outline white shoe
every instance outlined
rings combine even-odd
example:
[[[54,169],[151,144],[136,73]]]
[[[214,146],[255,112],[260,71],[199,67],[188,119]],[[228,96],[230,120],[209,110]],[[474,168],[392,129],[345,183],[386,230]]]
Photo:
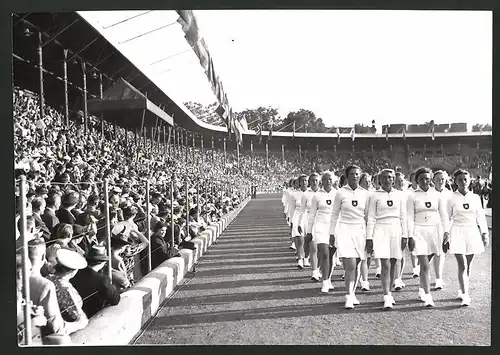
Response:
[[[330,289],[329,285],[328,280],[324,280],[322,285],[321,292],[324,293],[328,293]]]
[[[345,278],[345,271],[342,276],[342,280],[346,279]]]
[[[425,302],[426,298],[426,294],[423,288],[419,288],[418,295],[419,299],[423,302]]]
[[[293,241],[290,247],[290,249],[295,250],[296,250],[296,246],[295,245]]]
[[[304,267],[303,259],[299,259],[297,263],[297,266],[299,269],[303,269]]]
[[[463,300],[463,295],[464,295],[460,289],[459,289],[457,293],[457,299]]]
[[[310,258],[305,258],[304,261],[304,267],[310,267],[311,265],[309,259]]]
[[[420,275],[420,268],[421,267],[417,266],[413,268],[413,273],[412,277],[415,278],[419,277]]]
[[[334,289],[334,285],[332,284],[331,279],[327,279],[329,280],[326,280],[328,284],[329,290],[333,290]]]
[[[467,294],[463,294],[462,297],[462,301],[461,305],[464,306],[470,306],[471,303],[471,299],[469,295]]]
[[[346,295],[345,297],[346,299],[345,304],[345,308],[348,309],[353,309],[354,307],[354,301],[352,295]]]
[[[377,267],[376,272],[376,277],[379,278],[381,277],[381,267]]]
[[[435,286],[436,290],[440,290],[444,288],[444,283],[442,279],[436,279]]]
[[[432,296],[431,294],[426,294],[425,300],[424,303],[424,307],[431,308],[429,307],[433,307],[435,306],[433,301]]]
[[[384,310],[388,310],[393,308],[393,301],[392,296],[388,295],[384,295],[383,300],[384,300],[384,304],[383,308]]]
[[[319,282],[321,278],[321,274],[317,268],[315,271],[314,269],[312,275],[311,280],[318,282]]]
[[[355,294],[352,295],[353,299],[353,304],[355,305],[359,305],[360,303],[360,302],[355,295]]]
[[[365,291],[369,291],[370,289],[369,285],[369,281],[361,281],[361,290],[367,292]]]
[[[395,290],[397,291],[401,291],[405,286],[405,285],[402,280],[401,278],[397,278],[396,280],[395,278],[395,284],[394,282]]]

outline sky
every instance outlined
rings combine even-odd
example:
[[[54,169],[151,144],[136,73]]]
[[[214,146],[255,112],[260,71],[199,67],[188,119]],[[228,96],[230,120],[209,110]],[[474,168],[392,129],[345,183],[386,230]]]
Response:
[[[371,124],[373,118],[378,125],[394,123],[422,123],[433,120],[437,123],[466,122],[471,124],[492,122],[492,13],[476,11],[452,11],[272,10],[205,10],[195,12],[201,33],[214,60],[215,69],[221,80],[234,112],[268,105],[278,108],[281,116],[302,108],[311,110],[328,125],[348,126],[357,123]],[[79,12],[88,21],[135,64],[139,67],[163,90],[176,101],[197,101],[207,105],[216,99],[201,66],[185,39],[175,11],[154,11],[144,14],[144,11]],[[168,24],[166,28],[124,43],[120,43],[137,35]],[[109,28],[103,28],[138,14],[143,15]]]

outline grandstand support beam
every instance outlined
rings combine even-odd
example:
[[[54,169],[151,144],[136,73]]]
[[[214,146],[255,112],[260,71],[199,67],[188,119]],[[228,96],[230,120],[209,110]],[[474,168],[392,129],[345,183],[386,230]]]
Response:
[[[22,250],[22,260],[23,298],[24,324],[24,339],[25,345],[31,345],[32,341],[32,332],[30,290],[29,273],[30,267],[28,263],[29,259],[28,254],[27,218],[26,204],[27,184],[25,175],[21,175],[19,183],[20,197],[20,215]]]
[[[170,212],[170,242],[170,248],[173,248],[175,244],[175,229],[173,201],[174,203],[174,182],[175,174],[172,174],[170,181],[170,207],[171,205]]]
[[[223,154],[224,152],[223,161],[223,166],[225,169],[226,163],[226,138],[223,138]]]
[[[95,42],[101,38],[102,37],[98,36],[95,38],[87,44],[81,49],[77,52],[72,55],[69,59],[68,61],[71,61],[93,44]]]
[[[299,148],[299,159],[302,159],[302,149],[300,144],[298,148]]]
[[[69,110],[68,91],[68,87],[67,66],[67,59],[68,51],[67,49],[63,49],[63,54],[64,58],[63,63],[63,70],[64,92],[64,111],[65,123],[66,127],[69,127]]]
[[[240,169],[240,153],[239,144],[238,142],[236,146],[237,152],[237,166],[239,172]]]
[[[103,98],[103,86],[102,73],[99,73],[99,92],[100,96],[99,96],[102,101]],[[104,118],[102,113],[100,114],[101,126],[101,137],[104,138]]]
[[[40,98],[39,102],[40,114],[40,119],[44,119],[44,79],[43,72],[44,74],[43,67],[43,57],[42,38],[42,34],[40,31],[38,34],[38,43],[39,75],[39,82]]]
[[[268,163],[269,156],[268,154],[269,150],[268,147],[268,143],[266,140],[266,146],[265,144],[266,152],[266,167],[270,166],[269,165],[269,161]]]
[[[151,236],[150,230],[151,220],[151,212],[150,191],[150,181],[149,178],[146,182],[146,235],[148,239],[148,244],[147,248],[148,256],[148,269],[147,267],[148,273],[151,272],[152,268],[152,259]]]
[[[214,139],[212,135],[211,139],[212,149],[211,155],[212,165],[214,164]]]
[[[204,163],[204,137],[202,134],[201,139],[201,160],[202,158],[201,165],[205,164]]]
[[[85,61],[82,61],[81,64],[82,68],[83,88],[83,100],[84,108],[83,106],[84,120],[84,130],[86,136],[88,133],[88,120],[87,99],[87,82],[86,69],[86,65]]]
[[[192,150],[193,160],[193,164],[196,164],[195,157],[196,159],[195,152],[196,143],[195,140],[195,136],[193,133],[192,138]]]
[[[284,150],[284,144],[282,144],[282,164],[284,167],[285,163]]]
[[[78,18],[74,20],[74,21],[67,25],[62,29],[55,34],[53,35],[46,41],[42,45],[42,47],[44,47],[51,43],[53,41],[60,35],[76,23],[80,21],[80,19]]]

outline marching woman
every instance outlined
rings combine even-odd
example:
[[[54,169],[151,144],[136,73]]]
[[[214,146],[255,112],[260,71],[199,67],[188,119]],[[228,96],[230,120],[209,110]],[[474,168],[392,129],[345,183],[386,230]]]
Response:
[[[376,191],[380,189],[381,187],[379,181],[379,177],[378,173],[372,176],[372,183],[373,187],[372,191]],[[376,272],[375,276],[378,278],[382,277],[381,276],[381,263],[379,259],[372,257],[374,258],[370,258],[375,262],[376,268]],[[370,193],[369,196],[371,195]]]
[[[333,205],[330,228],[330,243],[336,247],[338,256],[342,260],[345,272],[345,277],[346,297],[345,308],[352,309],[355,305],[359,303],[355,295],[355,282],[357,278],[357,271],[359,262],[366,258],[365,252],[366,240],[366,228],[365,211],[368,193],[366,190],[359,187],[359,181],[361,170],[358,166],[352,165],[346,168],[345,173],[347,181],[347,185],[339,189],[336,194]]]
[[[285,200],[285,211],[287,222],[290,227],[290,238],[292,241],[290,248],[291,249],[296,250],[295,244],[293,240],[292,231],[292,221],[293,213],[291,216],[290,211],[291,201],[291,197],[293,193],[296,189],[296,185],[297,183],[296,179],[291,179],[289,183],[289,187],[286,191]]]
[[[369,283],[368,278],[369,268],[371,263],[371,259],[372,255],[368,253],[366,260],[362,260],[360,263],[360,268],[361,290],[364,291],[369,291]],[[359,184],[362,188],[368,191],[368,202],[373,191],[371,185],[371,176],[367,173],[362,173],[360,177]]]
[[[406,262],[405,251],[403,248],[401,259],[397,261],[396,266],[396,278],[394,281],[394,287],[395,291],[400,291],[406,286],[402,280],[404,269]],[[407,188],[406,190],[405,175],[400,172],[396,172],[395,179],[394,188],[402,193],[405,209],[406,209],[407,200],[410,192]]]
[[[410,252],[410,256],[412,264],[412,273],[413,273],[412,277],[415,278],[419,277],[420,271],[420,266],[419,266],[417,257]],[[409,179],[411,184],[408,189],[410,194],[418,188],[418,184],[415,178],[415,172],[412,172],[409,177]]]
[[[312,246],[317,247],[317,256],[321,272],[313,269],[313,275],[311,279],[318,281],[323,276],[323,285],[321,291],[326,293],[330,290],[334,288],[331,282],[331,273],[333,269],[333,259],[334,249],[330,247],[330,237],[329,233],[330,229],[331,217],[335,195],[337,190],[333,188],[334,174],[328,171],[322,174],[322,187],[313,197],[311,201],[311,208],[307,222],[306,233],[306,238],[312,238]]]
[[[444,206],[447,206],[448,200],[451,198],[452,192],[444,186],[448,179],[448,175],[444,170],[439,170],[433,173],[433,177],[434,187],[436,191],[440,193]],[[435,289],[439,290],[443,289],[444,283],[442,278],[444,269],[445,257],[445,253],[441,254],[442,255],[437,255],[433,258],[433,262],[436,280],[435,283]],[[447,217],[450,217],[449,213]]]
[[[307,189],[307,175],[301,175],[296,179],[296,184],[298,188],[290,194],[289,205],[289,212],[291,217],[292,225],[292,233],[293,241],[295,245],[297,252],[297,259],[298,261],[297,266],[300,270],[304,268],[304,261],[305,257],[304,248],[304,235],[302,229],[299,231],[298,227],[300,227],[299,215],[298,211],[301,206],[301,201],[302,195]]]
[[[368,255],[373,252],[374,257],[381,260],[381,281],[384,294],[384,309],[391,309],[395,302],[391,293],[391,288],[394,282],[396,275],[396,263],[402,256],[402,252],[405,248],[407,243],[406,199],[401,192],[393,188],[395,173],[393,169],[383,169],[379,175],[379,181],[382,187],[370,196],[367,214],[367,219],[366,246]]]
[[[469,282],[471,265],[475,254],[481,254],[489,244],[489,235],[487,222],[480,198],[479,196],[469,191],[468,187],[470,183],[470,176],[468,172],[464,170],[458,170],[453,174],[458,190],[453,193],[448,202],[447,209],[452,221],[451,224],[449,239],[445,236],[443,246],[445,250],[449,245],[449,252],[455,255],[458,267],[458,279],[460,288],[458,297],[462,299],[462,306],[469,306],[471,302],[469,294]]]
[[[441,255],[443,251],[443,238],[448,240],[449,221],[446,208],[439,192],[430,187],[432,176],[431,170],[427,168],[419,168],[415,174],[415,179],[418,183],[417,189],[408,197],[407,204],[408,236],[408,246],[413,255],[417,256],[420,267],[420,286],[418,294],[420,300],[424,302],[424,307],[433,307],[434,303],[430,291],[430,268],[429,263],[434,255]]]
[[[319,174],[314,173],[309,176],[308,182],[309,188],[302,194],[300,207],[298,208],[296,212],[298,214],[297,221],[298,219],[298,224],[297,228],[300,235],[305,235],[306,231],[306,227],[311,207],[311,202],[313,197],[319,188]],[[316,247],[312,245],[312,238],[305,236],[304,241],[304,266],[308,267],[312,265],[313,271],[317,269],[317,252]]]

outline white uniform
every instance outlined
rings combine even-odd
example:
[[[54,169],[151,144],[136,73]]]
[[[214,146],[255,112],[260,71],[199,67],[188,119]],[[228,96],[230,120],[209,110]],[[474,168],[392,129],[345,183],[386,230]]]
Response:
[[[366,216],[365,211],[368,195],[368,191],[360,187],[353,190],[347,185],[338,190],[335,196],[330,227],[330,234],[335,234],[335,245],[337,249],[337,254],[339,258],[360,258],[364,260],[366,256],[365,248],[366,244]]]
[[[393,189],[389,193],[382,189],[379,189],[370,196],[367,213],[367,229],[366,240],[373,240],[374,257],[381,259],[393,258],[398,259],[402,259],[401,238],[407,238],[406,202],[406,198],[403,192]]]
[[[302,227],[303,234],[301,234],[305,236],[305,232],[311,207],[311,203],[312,199],[316,193],[310,188],[309,188],[302,194],[301,199],[301,203],[300,207],[296,210],[297,215],[298,225]]]
[[[288,201],[291,190],[290,188],[286,188],[288,189],[284,189],[283,194],[282,201],[284,208],[284,213],[287,219],[288,226],[289,225],[292,223],[289,221],[289,217],[288,210],[289,206]]]
[[[452,195],[448,201],[447,208],[448,214],[451,218],[450,239],[450,247],[449,252],[453,254],[462,254],[464,255],[479,254],[485,251],[482,239],[481,234],[485,233],[488,234],[488,228],[484,210],[481,205],[480,196],[469,191],[465,196],[456,190]]]
[[[408,196],[407,205],[408,236],[414,238],[415,244],[413,255],[429,255],[433,254],[440,255],[443,253],[442,249],[443,233],[449,229],[449,219],[447,214],[446,207],[440,193],[431,187],[425,192],[419,187],[413,193]]]
[[[303,192],[302,190],[295,190],[290,194],[289,201],[289,211],[291,223],[293,224],[292,235],[292,237],[303,236],[304,236],[304,231],[302,231],[303,233],[302,234],[298,232],[298,228],[297,228],[299,224],[297,209],[299,209],[301,205],[301,199]]]
[[[313,236],[313,241],[317,244],[329,244],[330,226],[334,200],[337,190],[332,188],[330,192],[326,192],[322,187],[318,192],[316,192],[311,201],[311,207],[307,223],[306,233],[311,233]]]

